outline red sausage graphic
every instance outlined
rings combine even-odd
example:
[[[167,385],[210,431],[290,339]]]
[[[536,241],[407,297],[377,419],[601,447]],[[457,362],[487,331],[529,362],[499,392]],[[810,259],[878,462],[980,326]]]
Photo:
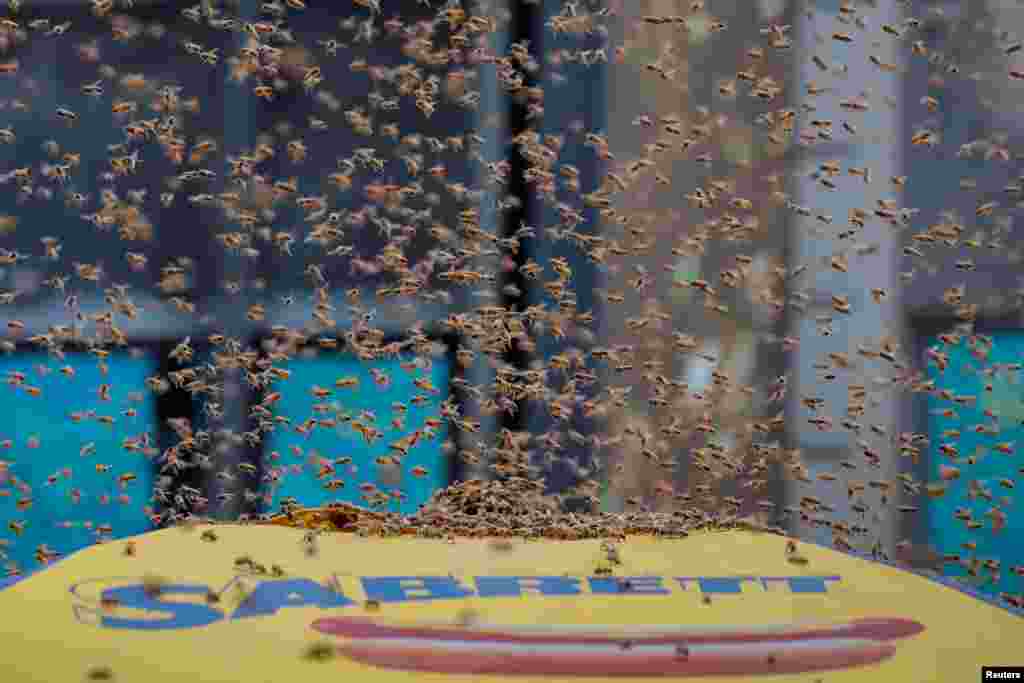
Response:
[[[686,629],[645,626],[624,630],[620,627],[560,627],[545,630],[491,625],[461,628],[446,625],[390,625],[363,618],[333,618],[317,620],[312,627],[322,632],[347,638],[338,649],[354,661],[385,668],[452,674],[562,676],[691,676],[801,673],[865,665],[885,660],[895,652],[895,646],[887,641],[913,635],[924,630],[918,622],[902,619],[861,619],[842,624],[723,629]]]
[[[313,628],[324,633],[349,638],[393,638],[524,643],[570,642],[574,644],[617,644],[627,640],[636,644],[715,643],[731,642],[790,641],[843,638],[849,639],[890,640],[908,637],[924,631],[923,625],[909,619],[860,619],[840,624],[820,624],[723,628],[682,628],[674,626],[562,626],[545,628],[487,625],[459,627],[443,623],[424,623],[412,625],[390,624],[366,618],[333,617],[314,621]]]

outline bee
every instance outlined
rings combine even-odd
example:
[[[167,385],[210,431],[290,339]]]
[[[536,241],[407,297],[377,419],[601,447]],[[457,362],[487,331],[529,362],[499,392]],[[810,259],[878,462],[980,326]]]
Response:
[[[113,669],[108,666],[93,666],[88,669],[86,673],[86,679],[90,681],[111,681],[115,680],[115,675]]]
[[[84,83],[80,86],[81,93],[89,97],[101,97],[104,92],[102,80],[92,82]]]
[[[293,140],[288,142],[286,147],[288,156],[293,163],[302,163],[307,157],[308,152],[307,148],[302,140]]]
[[[58,107],[56,110],[57,117],[69,124],[73,124],[78,121],[79,115],[71,109],[64,107]]]
[[[261,84],[253,87],[253,93],[256,97],[269,102],[275,98],[275,92],[273,87],[265,84]]]

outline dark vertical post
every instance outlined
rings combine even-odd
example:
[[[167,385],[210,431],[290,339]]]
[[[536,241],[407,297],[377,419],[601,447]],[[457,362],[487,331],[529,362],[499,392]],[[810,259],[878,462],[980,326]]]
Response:
[[[196,430],[201,428],[196,422],[198,415],[197,407],[198,403],[185,389],[171,385],[169,389],[155,397],[157,424],[156,445],[161,455],[154,459],[154,483],[160,488],[168,492],[171,498],[166,500],[154,499],[154,509],[159,514],[164,515],[165,523],[170,512],[181,513],[186,511],[175,505],[174,495],[181,492],[182,484],[202,492],[206,471],[193,465],[177,471],[171,469],[161,474],[165,462],[163,455],[181,441],[172,427],[172,420],[188,420]],[[177,344],[178,340],[167,339],[158,341],[154,346],[158,357],[158,375],[166,380],[169,372],[180,370],[182,366],[170,358],[170,354]],[[166,478],[170,480],[168,486],[160,486],[161,479]],[[190,463],[195,461],[186,456],[185,460]]]
[[[221,404],[219,414],[210,417],[226,446],[221,450],[221,443],[216,444],[218,469],[234,472],[240,463],[259,465],[260,450],[250,444],[243,436],[250,429],[247,418],[249,393],[246,388],[244,371],[237,368],[221,369],[224,394],[217,399]],[[260,294],[253,292],[253,270],[243,255],[223,253],[220,257],[219,288],[228,280],[244,283],[240,293],[217,296],[216,321],[220,332],[244,345],[253,338],[253,325],[245,315],[249,306],[259,300]],[[228,155],[237,156],[256,140],[252,108],[255,102],[248,88],[232,82],[228,73],[224,87],[224,145]],[[222,519],[236,519],[243,510],[244,493],[240,486],[241,476],[232,481],[223,481],[210,477],[205,484],[213,516]],[[240,20],[250,21],[259,15],[259,3],[255,0],[237,0],[236,7]],[[236,47],[242,48],[246,39],[243,33],[235,37]],[[231,496],[231,500],[219,501],[221,495]]]
[[[507,139],[507,158],[511,167],[507,189],[508,195],[518,200],[517,204],[505,212],[504,237],[512,237],[524,225],[533,225],[533,204],[526,178],[527,163],[514,140],[531,125],[527,116],[525,89],[533,85],[534,75],[523,69],[518,69],[524,83],[518,92],[508,92]],[[502,301],[511,311],[523,311],[528,305],[529,283],[520,271],[520,267],[527,262],[534,250],[534,244],[528,239],[522,239],[518,253],[513,257],[513,267],[504,273],[502,283]],[[536,28],[539,24],[539,3],[518,0],[512,2],[509,42],[513,44],[528,41],[532,45],[539,43]],[[502,426],[513,431],[523,430],[527,424],[526,403],[521,401],[515,415],[504,414]],[[520,370],[527,369],[531,355],[515,342],[505,357],[506,362]],[[542,238],[539,233],[535,239]]]
[[[783,284],[781,297],[786,303],[769,331],[769,344],[760,335],[756,354],[757,376],[753,386],[766,387],[774,383],[775,377],[787,376],[794,361],[783,348],[780,338],[792,333],[798,321],[788,303],[791,292],[791,282],[787,279]],[[772,465],[769,473],[768,500],[775,504],[774,524],[784,525],[784,510],[788,497],[784,470],[782,465],[777,459]],[[799,258],[799,247],[791,212],[782,213],[786,226],[776,234],[781,235],[779,248],[785,268],[789,269],[795,267]],[[787,400],[782,403],[785,411],[786,432],[782,441],[782,448],[795,448],[798,442],[798,437],[789,426],[794,423],[792,402]],[[797,26],[801,4],[799,0],[787,0],[783,16],[777,21],[781,25]],[[788,168],[783,168],[781,174],[784,179],[783,193],[791,197],[796,189],[796,182]],[[786,107],[796,109],[799,105],[800,93],[793,84],[786,88]],[[798,63],[789,63],[789,78],[799,79]],[[762,418],[771,418],[778,406],[770,404]],[[788,155],[784,161],[787,166],[793,163]],[[790,56],[800,53],[791,50]]]

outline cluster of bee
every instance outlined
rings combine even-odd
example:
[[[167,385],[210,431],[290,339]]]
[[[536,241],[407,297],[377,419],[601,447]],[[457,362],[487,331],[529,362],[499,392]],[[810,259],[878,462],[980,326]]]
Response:
[[[440,539],[473,538],[506,539],[510,538],[566,540],[624,538],[629,535],[651,535],[666,538],[680,538],[695,532],[740,529],[783,534],[781,529],[759,523],[755,520],[718,512],[683,508],[675,513],[638,510],[620,514],[592,512],[578,515],[564,512],[557,497],[544,495],[543,483],[522,473],[492,480],[470,479],[439,490],[416,514],[404,517],[398,514],[368,510],[344,503],[336,503],[320,508],[290,508],[263,523],[324,532],[346,532],[378,536],[411,536]]]
[[[242,481],[245,504],[268,503],[280,478],[306,472],[330,492],[344,488],[353,457],[315,458],[291,468],[270,452],[262,483],[253,464],[220,464],[219,439],[255,446],[276,429],[301,435],[348,428],[370,451],[386,443],[384,420],[367,410],[354,415],[344,408],[345,393],[359,389],[359,378],[347,375],[308,388],[316,403],[311,417],[282,414],[280,387],[291,379],[288,363],[302,351],[344,348],[366,363],[395,358],[414,379],[415,394],[391,407],[390,425],[403,431],[374,462],[424,478],[428,468],[406,464],[410,451],[440,439],[446,425],[460,438],[458,456],[489,475],[442,489],[412,517],[379,510],[406,495],[400,487],[365,482],[358,487],[364,508],[340,503],[315,509],[287,500],[280,514],[244,514],[240,521],[293,525],[311,531],[305,552],[316,554],[316,533],[327,530],[431,537],[618,538],[630,534],[680,536],[703,530],[743,528],[777,531],[781,519],[830,528],[836,548],[880,552],[865,493],[879,496],[878,507],[896,503],[897,494],[947,497],[974,462],[945,434],[942,455],[950,460],[939,482],[918,481],[908,473],[889,481],[873,473],[885,460],[920,456],[929,438],[859,423],[874,386],[852,383],[844,415],[833,417],[821,396],[800,397],[811,424],[824,432],[839,426],[858,435],[856,456],[813,478],[797,451],[772,442],[786,426],[777,406],[788,394],[785,374],[768,387],[747,386],[691,329],[671,329],[667,291],[683,290],[716,319],[731,316],[730,292],[749,286],[772,315],[804,310],[811,296],[798,283],[814,273],[805,266],[760,269],[751,253],[737,254],[722,272],[664,282],[659,274],[629,262],[657,248],[646,216],[622,208],[642,187],[673,188],[706,217],[662,250],[679,257],[700,256],[715,242],[745,245],[766,234],[757,212],[769,205],[833,223],[819,209],[795,203],[773,176],[769,199],[744,196],[733,178],[712,178],[701,187],[675,188],[662,163],[670,151],[703,168],[715,162],[724,119],[704,105],[691,115],[641,115],[633,123],[659,137],[634,158],[615,153],[607,132],[575,124],[543,133],[545,88],[533,84],[543,64],[625,65],[631,50],[610,40],[617,10],[569,0],[545,24],[556,42],[601,37],[604,47],[545,54],[526,41],[496,48],[511,15],[496,2],[448,0],[428,22],[386,16],[377,0],[355,0],[337,38],[311,40],[301,58],[294,57],[303,37],[289,27],[289,17],[310,10],[302,0],[261,2],[261,17],[241,17],[208,1],[182,10],[182,22],[243,35],[238,54],[223,54],[189,39],[186,53],[248,85],[256,108],[293,88],[325,109],[308,121],[314,131],[339,126],[394,142],[391,148],[362,146],[321,173],[333,194],[267,171],[272,160],[304,165],[314,151],[304,140],[260,141],[223,157],[226,173],[211,167],[227,151],[207,136],[189,135],[186,120],[199,106],[181,87],[104,67],[80,89],[89,100],[111,97],[113,122],[126,135],[104,162],[51,148],[48,161],[3,171],[1,189],[34,198],[66,189],[67,201],[95,230],[117,233],[132,272],[152,277],[174,311],[198,318],[206,314],[182,286],[196,264],[184,257],[154,269],[145,250],[158,228],[145,190],[125,190],[154,148],[178,168],[168,188],[227,180],[225,192],[188,195],[190,204],[220,208],[230,225],[210,247],[256,258],[264,249],[288,257],[313,254],[317,262],[304,266],[313,312],[302,326],[279,324],[264,304],[251,304],[245,316],[271,325],[271,342],[253,350],[228,329],[209,335],[212,359],[199,361],[193,338],[184,338],[169,352],[176,369],[148,379],[144,388],[105,386],[93,392],[97,406],[73,414],[72,422],[96,421],[116,429],[131,420],[142,393],[183,389],[202,402],[214,425],[225,417],[225,377],[238,371],[263,397],[250,410],[250,430],[236,434],[173,420],[177,443],[161,452],[150,433],[124,435],[124,451],[154,460],[168,483],[184,470],[199,466],[225,481]],[[60,362],[68,351],[84,348],[105,368],[113,350],[129,345],[123,322],[144,315],[125,284],[111,282],[101,263],[66,262],[59,235],[40,238],[41,256],[0,249],[0,266],[16,266],[32,259],[56,270],[45,284],[64,300],[69,319],[27,334],[24,320],[8,320],[5,351],[22,337]],[[499,235],[480,209],[486,189],[502,192],[514,167],[506,156],[488,160],[484,148],[494,132],[486,124],[437,137],[399,128],[394,111],[409,102],[425,124],[440,111],[474,111],[480,103],[478,68],[493,67],[499,87],[527,108],[526,128],[510,132],[510,154],[523,157],[525,183],[558,222]],[[863,92],[843,100],[841,130],[810,105],[798,110],[783,102],[788,85],[768,72],[772,56],[791,49],[790,27],[771,22],[744,51],[745,67],[717,91],[726,100],[747,93],[760,109],[753,121],[777,148],[857,134],[857,118],[873,104]],[[441,391],[428,376],[436,343],[417,320],[396,343],[376,324],[375,305],[448,302],[461,287],[481,296],[478,305],[442,316],[440,327],[460,340],[455,358],[463,369],[486,357],[495,372],[493,381],[478,385],[461,376],[452,384],[478,412],[451,398],[417,424],[408,424],[409,406],[431,405]],[[947,400],[951,416],[969,397],[953,396],[913,372],[897,339],[885,337],[822,358],[823,382],[882,366],[886,384]],[[515,262],[521,248],[542,238],[611,273],[631,273],[625,288],[598,291],[627,342],[610,344],[595,327],[595,312],[581,308],[575,262],[566,257]],[[959,286],[942,297],[962,323],[928,351],[928,361],[942,368],[953,346],[966,345],[986,376],[986,389],[1015,376],[1021,366],[986,365],[992,342],[971,327],[978,310]],[[901,41],[913,56],[944,64],[915,19],[874,29],[859,3],[842,2],[833,42]],[[602,484],[624,490],[625,452],[634,450],[661,473],[690,467],[699,476],[687,491],[663,481],[651,496],[625,495],[625,513],[598,513]],[[191,523],[236,500],[231,491],[209,501],[198,489],[159,482],[144,510],[154,524]],[[858,522],[838,519],[832,504],[812,494],[781,510],[765,494],[774,469],[802,484],[832,481],[845,488]],[[957,218],[917,231],[904,254],[923,260],[933,248],[971,249],[982,245]],[[971,481],[969,495],[992,504],[983,517],[966,510],[959,517],[974,534],[1005,528],[1016,478],[996,484],[1008,494],[998,499],[986,482]],[[853,239],[870,220],[916,231],[917,210],[882,199],[874,206],[854,209],[840,239]],[[703,25],[713,38],[731,29],[698,0],[677,16],[644,16],[638,24],[683,34]],[[479,415],[512,415],[527,405],[542,407],[554,425],[543,433],[500,431],[485,444]],[[707,388],[664,375],[665,362],[642,355],[654,343],[713,365]],[[18,477],[17,462],[0,461],[0,491],[17,496],[6,526],[17,537],[31,520],[32,486]],[[5,46],[26,39],[67,39],[69,29],[19,18],[20,3],[12,2],[0,28]],[[560,496],[546,495],[541,473],[571,446],[587,449],[589,464],[571,463],[578,482]],[[514,269],[539,285],[540,302],[518,310],[489,301]],[[744,417],[739,446],[723,442],[723,418],[737,403],[763,394],[772,414]],[[401,41],[402,64],[383,66],[357,54],[344,65],[338,55],[370,48],[379,34]],[[674,86],[684,77],[672,44],[642,69],[645,78]],[[331,93],[331,73],[343,69],[368,76],[374,86],[360,105],[358,93]],[[125,31],[113,0],[93,0],[94,14],[110,19],[114,40],[146,40],[150,33]],[[818,334],[831,336],[833,315],[847,316],[861,303],[838,292],[825,298],[831,312],[819,318]],[[35,400],[43,394],[28,370],[8,373],[9,400]],[[452,181],[441,153],[459,154],[478,170],[479,186]],[[105,162],[100,202],[73,190],[74,177]],[[352,274],[386,282],[375,289],[336,286],[328,265],[350,263]],[[506,365],[508,351],[536,352],[542,339],[560,349],[524,370]],[[946,554],[975,572],[1024,572],[971,554]],[[841,186],[842,165],[824,161],[815,176],[827,191]],[[376,253],[364,253],[354,235],[372,224],[386,242]],[[275,206],[298,209],[304,225],[291,231],[275,226]],[[576,161],[586,155],[608,166],[590,188]],[[823,267],[841,276],[855,266],[844,245]],[[938,132],[922,128],[909,141],[926,152],[942,144]],[[971,146],[993,164],[1010,160],[1005,144]],[[108,309],[93,314],[82,311],[79,296],[99,291]],[[647,425],[618,417],[636,409],[643,392],[651,410]],[[576,424],[603,418],[615,432],[586,434]],[[986,198],[975,213],[980,222],[1000,213],[1000,204]],[[86,114],[63,105],[54,115],[74,127]],[[0,63],[0,77],[18,79],[22,67],[14,58]],[[987,413],[978,433],[999,434],[999,415]],[[433,247],[421,258],[411,247],[415,236],[429,235]],[[165,209],[180,199],[162,187],[151,196]],[[448,225],[433,212],[442,201],[458,208]],[[859,183],[875,183],[869,168],[846,170]],[[640,315],[616,316],[621,304],[641,302]],[[337,321],[337,307],[347,305],[353,323],[345,328]],[[18,132],[0,127],[0,144],[17,144]],[[93,522],[99,541],[110,539],[112,526]],[[499,211],[522,204],[522,198],[499,197]],[[44,564],[60,554],[44,545],[36,556]],[[776,339],[785,352],[799,347],[799,338]],[[116,483],[127,492],[137,477],[127,472]],[[1001,440],[995,451],[1012,457],[1014,443]],[[389,375],[375,367],[373,382],[387,387]],[[974,272],[972,258],[957,260],[960,273]],[[582,510],[566,512],[569,495],[583,501]],[[870,300],[880,305],[890,293],[875,287]],[[878,57],[871,62],[884,74],[896,68]],[[17,228],[17,217],[2,218],[4,232]],[[616,381],[598,382],[603,369],[613,370]],[[736,176],[751,175],[749,164],[737,164]],[[896,192],[909,180],[885,179]],[[109,405],[127,397],[121,416]],[[1020,196],[1020,183],[1006,187],[1007,195]],[[934,112],[938,93],[922,105]],[[806,561],[791,548],[789,562]],[[811,83],[809,97],[825,90]]]

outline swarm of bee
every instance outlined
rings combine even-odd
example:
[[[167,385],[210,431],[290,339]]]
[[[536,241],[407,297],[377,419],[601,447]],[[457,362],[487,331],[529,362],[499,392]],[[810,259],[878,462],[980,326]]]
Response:
[[[838,138],[863,145],[862,120],[881,104],[863,85],[844,82],[844,65],[809,56],[819,78],[796,89],[779,66],[793,50],[792,27],[776,18],[754,28],[732,75],[691,111],[640,112],[632,121],[642,151],[623,149],[606,131],[577,121],[544,126],[545,110],[559,96],[537,83],[548,67],[552,91],[567,81],[569,67],[629,69],[658,93],[690,97],[685,45],[739,31],[703,0],[629,19],[627,3],[568,0],[546,18],[547,46],[498,39],[512,18],[503,2],[421,0],[417,19],[380,0],[352,0],[315,39],[294,28],[305,14],[322,10],[303,0],[268,0],[251,16],[226,1],[183,7],[170,28],[135,17],[131,0],[91,0],[91,15],[110,35],[79,43],[72,23],[11,0],[0,26],[0,79],[13,88],[0,117],[27,112],[53,120],[55,136],[25,159],[17,125],[0,122],[0,141],[16,158],[0,171],[0,191],[16,197],[19,215],[0,216],[0,240],[15,240],[34,224],[19,214],[60,199],[73,225],[115,245],[131,283],[113,279],[111,262],[68,254],[58,224],[33,235],[32,252],[0,246],[4,279],[35,266],[41,293],[59,297],[66,320],[7,319],[3,352],[25,344],[47,352],[48,363],[7,371],[11,400],[34,402],[76,378],[67,354],[87,352],[106,377],[111,354],[131,348],[129,327],[159,306],[210,331],[179,339],[167,350],[169,368],[133,388],[100,383],[68,418],[69,429],[98,424],[117,433],[131,466],[116,465],[90,440],[76,454],[110,486],[95,494],[103,504],[138,505],[136,471],[155,463],[162,476],[142,507],[153,525],[192,525],[221,511],[242,510],[234,521],[303,527],[310,556],[320,532],[451,537],[581,539],[647,534],[666,536],[739,528],[782,533],[781,525],[829,529],[834,547],[885,556],[879,530],[886,507],[913,514],[903,497],[968,498],[955,515],[976,538],[1005,529],[1018,475],[991,482],[970,476],[978,455],[959,452],[959,429],[943,433],[939,481],[880,473],[891,462],[918,461],[931,443],[925,434],[895,433],[869,419],[880,387],[894,387],[940,399],[949,418],[979,399],[956,395],[923,377],[896,335],[840,343],[813,367],[823,384],[849,379],[845,406],[808,394],[794,403],[815,430],[848,430],[852,456],[813,477],[799,450],[780,446],[789,373],[752,387],[700,333],[671,313],[680,302],[723,328],[736,328],[741,293],[767,319],[806,315],[818,336],[835,338],[836,321],[893,299],[886,287],[872,287],[867,297],[815,288],[812,277],[845,278],[880,250],[863,235],[869,224],[909,235],[902,254],[921,268],[949,253],[957,275],[973,277],[979,247],[1001,253],[1024,182],[1010,177],[1000,197],[979,196],[972,219],[949,213],[930,226],[897,198],[908,177],[877,178],[868,167],[819,160],[811,175],[822,192],[869,186],[891,194],[850,210],[848,225],[786,191],[787,165],[763,175],[754,165],[757,148],[776,161]],[[260,346],[219,323],[191,285],[203,265],[188,255],[159,261],[155,245],[178,240],[160,216],[181,206],[224,218],[203,248],[222,250],[231,263],[277,259],[303,274],[302,294],[269,297],[267,277],[225,275],[223,292],[245,297],[244,318],[270,330]],[[171,35],[178,55],[243,89],[258,112],[288,99],[311,106],[307,120],[280,123],[241,143],[219,140],[199,126],[207,84],[153,77],[102,58],[117,46],[165,42]],[[915,153],[937,155],[944,141],[931,115],[941,108],[943,79],[959,78],[959,67],[911,16],[875,25],[871,13],[906,3],[844,1],[818,46],[892,45],[932,69],[931,94],[921,101],[921,123],[906,135]],[[277,485],[287,476],[309,476],[329,491],[342,491],[355,466],[353,457],[270,452],[260,467],[225,457],[235,446],[257,447],[272,432],[308,436],[335,430],[356,435],[381,471],[399,472],[398,484],[362,482],[359,505],[338,502],[311,509],[292,499],[270,514]],[[315,402],[312,416],[284,415],[281,405],[292,359],[342,349],[362,361],[395,360],[413,379],[414,393],[383,416],[348,410],[345,397],[374,387],[354,376],[325,378],[306,389]],[[936,302],[959,321],[926,351],[925,363],[944,371],[954,348],[968,348],[987,391],[1018,376],[1021,363],[991,363],[992,340],[974,329],[980,308],[966,283],[936,294]],[[74,60],[90,72],[75,97],[48,111],[32,111],[40,87],[19,52],[38,41],[74,41]],[[475,472],[406,516],[383,508],[406,497],[400,482],[430,474],[407,456],[451,430],[441,450],[460,459]],[[71,466],[36,484],[21,476],[17,460],[0,460],[0,493],[7,527],[15,543],[31,522],[37,487],[64,487],[75,504],[91,493],[71,485]],[[819,266],[758,261],[753,244],[769,239],[780,214],[817,222],[809,239],[831,246]],[[166,421],[174,442],[166,447],[140,425],[139,403],[175,390],[201,403],[204,424],[180,417]],[[1024,567],[1004,567],[972,542],[937,557],[979,576],[1024,575]],[[497,117],[481,114],[483,69],[524,114],[506,136]],[[430,379],[438,332],[456,338],[455,401]],[[84,159],[73,134],[86,122],[108,117],[115,135],[104,156]],[[965,143],[957,155],[995,165],[1015,158],[1005,136]],[[988,457],[1013,457],[1015,445],[1000,438],[1000,414],[986,407],[983,420],[964,427],[990,440]],[[486,429],[485,418],[521,415],[540,412],[551,424],[544,432]],[[327,131],[366,139],[323,167],[315,135]],[[716,250],[730,250],[719,273],[641,262],[654,255],[690,263]],[[236,375],[258,395],[241,430],[230,418]],[[536,198],[550,217],[502,231],[495,224]],[[674,358],[705,363],[710,377],[701,388],[667,370]],[[796,500],[784,509],[766,495],[774,471],[795,483]],[[545,489],[545,474],[557,463],[571,469],[576,483],[556,495]],[[850,519],[808,488],[819,483],[847,492]],[[332,80],[345,71],[367,79],[366,93],[339,92]],[[138,187],[143,169],[161,162],[173,170],[157,187]],[[205,472],[225,488],[214,495],[182,480],[190,472]],[[117,529],[104,520],[69,520],[107,541]],[[901,69],[880,51],[867,60],[881,80]],[[787,329],[769,340],[785,354],[800,348],[800,336]],[[578,280],[587,266],[602,270],[608,281],[589,292]],[[383,309],[406,321],[398,340],[378,323]],[[19,306],[27,291],[13,283],[0,292],[0,306]],[[437,120],[449,113],[475,120],[463,129],[438,130]],[[600,512],[603,487],[623,500],[623,512]],[[696,188],[671,177],[680,165],[701,172]],[[239,38],[232,52],[208,45],[220,31]],[[655,201],[670,191],[686,204],[662,213]],[[46,446],[35,434],[24,442],[1,441],[0,450]],[[1005,35],[998,48],[1012,61],[1021,43]],[[423,305],[442,311],[433,322],[410,319]],[[35,558],[46,565],[61,551],[41,544]],[[400,58],[378,63],[367,55],[393,47]],[[156,304],[139,304],[139,285],[159,293]],[[390,386],[389,373],[373,367],[372,384]],[[1022,67],[1010,65],[1001,79],[1024,81]],[[543,242],[558,251],[544,260],[530,248]],[[413,424],[410,407],[438,406]],[[599,329],[601,304],[608,308],[611,331]],[[483,365],[491,378],[477,381],[469,369]],[[535,285],[538,296],[524,304],[522,288]],[[146,590],[158,594],[163,580],[150,578]],[[591,179],[581,158],[601,167]],[[385,439],[387,421],[403,436]],[[515,182],[533,197],[505,191]],[[293,319],[306,298],[310,315]],[[788,561],[806,562],[793,545]]]
[[[511,477],[500,480],[467,480],[438,491],[415,515],[404,517],[395,513],[379,512],[344,503],[335,503],[324,507],[290,509],[261,523],[320,531],[363,533],[367,535],[403,535],[433,538],[509,538],[571,540],[594,538],[620,538],[630,535],[652,535],[662,537],[684,537],[694,532],[739,529],[783,534],[782,529],[764,524],[755,519],[688,508],[672,512],[637,511],[624,514],[590,512],[577,514],[564,511],[555,496],[543,496],[543,483],[533,479]]]

